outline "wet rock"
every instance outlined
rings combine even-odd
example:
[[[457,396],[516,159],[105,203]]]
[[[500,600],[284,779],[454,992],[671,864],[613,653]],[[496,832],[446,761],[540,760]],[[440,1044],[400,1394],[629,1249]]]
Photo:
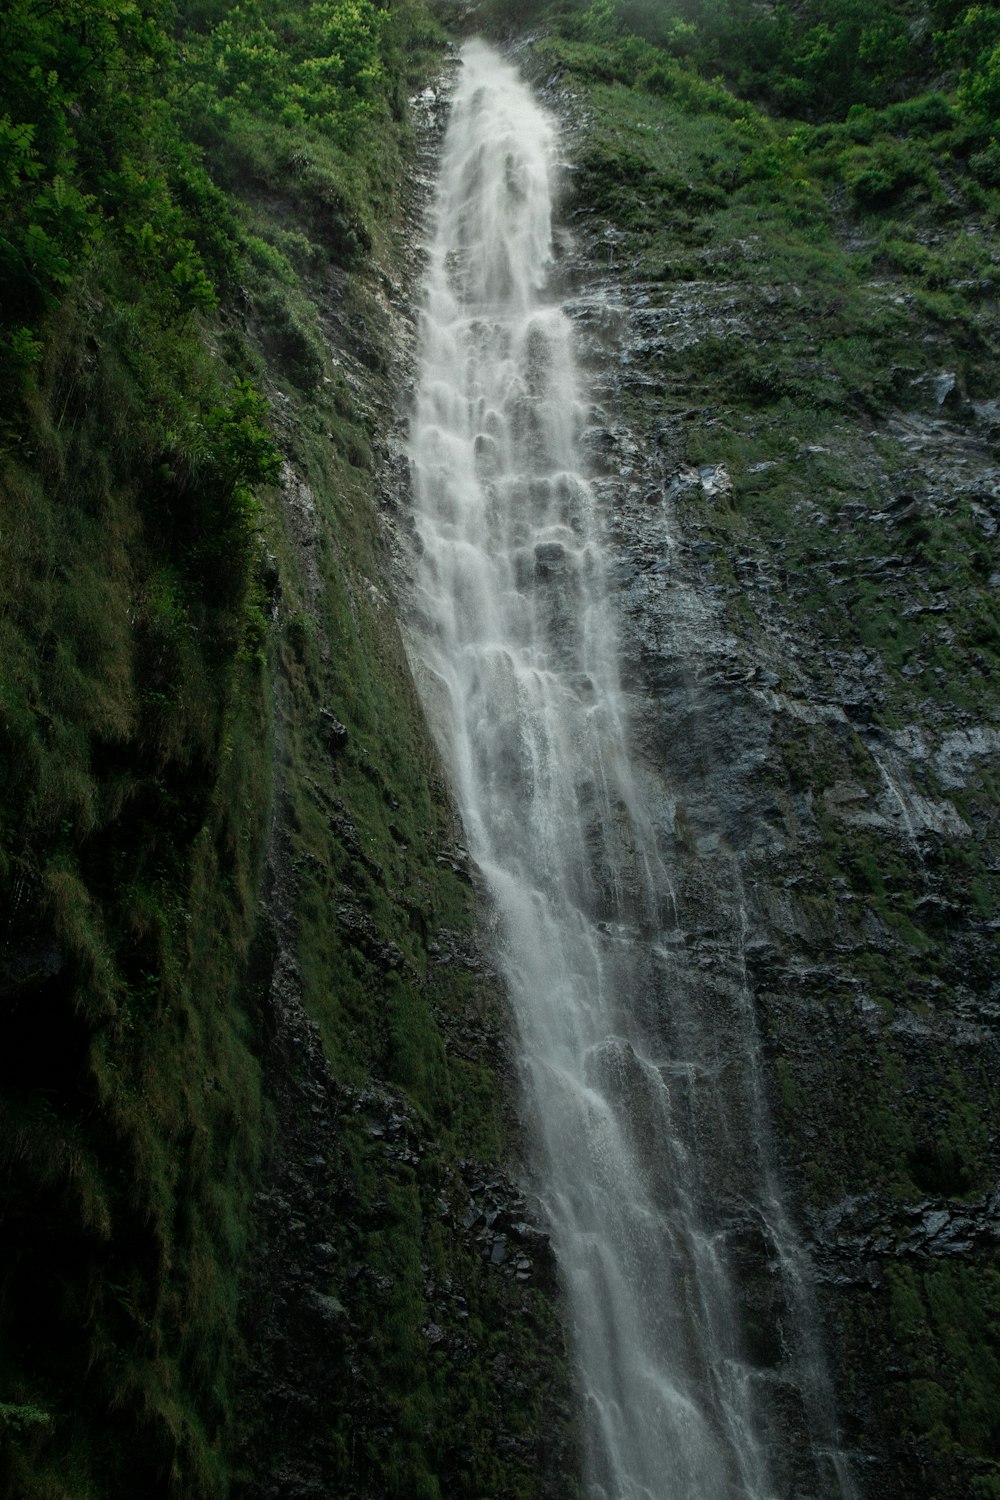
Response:
[[[803,492],[795,522],[813,543],[807,566],[789,567],[778,537],[737,537],[717,521],[726,508],[685,453],[708,453],[717,411],[692,394],[678,350],[737,330],[760,347],[785,332],[759,286],[648,285],[601,270],[601,291],[614,313],[603,320],[594,377],[604,418],[599,494],[608,511],[625,687],[642,783],[652,799],[674,901],[659,945],[672,990],[698,994],[720,1052],[708,1107],[690,1081],[669,1080],[672,1101],[709,1163],[714,1202],[733,1205],[746,1190],[737,1166],[753,1148],[719,1130],[720,1098],[736,1088],[737,972],[747,976],[777,1128],[781,1172],[806,1236],[842,1408],[860,1453],[851,1462],[870,1495],[922,1494],[922,1456],[899,1457],[909,1439],[877,1413],[892,1382],[914,1378],[891,1340],[890,1285],[896,1272],[985,1266],[996,1252],[996,1206],[989,1196],[954,1198],[877,1190],[834,1196],[832,1161],[848,1186],[914,1170],[895,1140],[872,1162],[872,1134],[912,1130],[931,1156],[958,1126],[934,1100],[948,1090],[948,1068],[963,1075],[985,1123],[996,1115],[981,1081],[999,1066],[995,933],[980,933],[966,875],[986,849],[995,870],[996,831],[984,780],[1000,749],[991,677],[992,646],[963,687],[983,683],[983,709],[947,702],[951,668],[942,658],[957,648],[952,563],[928,555],[931,537],[988,548],[1000,533],[995,453],[996,407],[973,412],[950,356],[917,385],[901,366],[894,387],[904,408],[858,419],[859,430],[797,449]],[[783,1391],[782,1309],[766,1234],[732,1229],[725,1243],[740,1271],[740,1306],[749,1357],[772,1372]],[[837,508],[806,481],[830,457],[844,473],[869,462]],[[634,1003],[662,1055],[671,1055],[671,1009],[639,996]],[[746,479],[765,488],[786,464],[775,455],[734,470],[737,494]],[[608,263],[581,215],[580,279]],[[905,648],[856,644],[859,629],[889,620]],[[816,601],[833,599],[847,626],[816,618]],[[997,1170],[997,1145],[979,1138],[983,1172]],[[756,439],[773,417],[740,409]],[[839,1493],[810,1478],[782,1493]],[[879,443],[901,455],[892,471],[873,456]],[[629,411],[630,440],[616,430],[615,411]],[[620,453],[634,478],[608,473]],[[1000,574],[983,567],[983,588],[997,589]]]
[[[303,1305],[306,1312],[327,1327],[337,1327],[346,1316],[346,1310],[342,1303],[335,1297],[321,1293],[313,1288],[306,1293]]]
[[[705,496],[712,499],[731,494],[733,487],[732,477],[724,463],[700,467],[698,474],[700,486]]]
[[[338,754],[346,747],[348,740],[348,732],[346,728],[336,717],[330,709],[323,707],[320,711],[321,732],[325,745],[332,754]]]
[[[447,866],[455,874],[468,883],[473,883],[475,868],[467,850],[461,846],[456,846],[440,851],[436,856],[438,864]]]

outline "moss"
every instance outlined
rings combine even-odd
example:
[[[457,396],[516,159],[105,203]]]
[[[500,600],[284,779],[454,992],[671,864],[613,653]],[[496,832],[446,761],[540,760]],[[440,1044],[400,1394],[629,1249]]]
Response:
[[[903,1266],[890,1274],[892,1328],[909,1365],[905,1399],[908,1421],[914,1434],[926,1440],[932,1449],[946,1455],[962,1451],[989,1459],[996,1450],[996,1403],[1000,1371],[992,1314],[999,1286],[996,1268],[948,1263],[922,1273]]]
[[[372,429],[390,409],[383,315],[370,285],[344,287],[344,315],[376,362],[364,410],[341,373],[331,374],[320,319],[329,265],[391,244],[404,131],[398,121],[374,144],[296,143],[289,126],[213,123],[216,201],[249,290],[201,320],[169,318],[107,239],[52,320],[18,434],[3,456],[3,563],[23,584],[0,608],[5,781],[2,861],[9,914],[2,982],[11,1007],[2,1073],[8,1103],[0,1128],[5,1210],[18,1230],[5,1244],[0,1359],[5,1395],[0,1488],[21,1500],[126,1493],[219,1497],[230,1490],[237,1373],[247,1358],[236,1328],[252,1206],[275,1127],[264,1072],[266,937],[259,929],[263,843],[271,820],[274,759],[298,883],[295,924],[306,1003],[322,1029],[338,1086],[392,1084],[435,1134],[431,1161],[494,1160],[510,1147],[501,1127],[507,1106],[489,1054],[460,1056],[445,1043],[445,1028],[479,1011],[495,1036],[495,999],[462,963],[430,973],[429,946],[438,928],[467,933],[474,919],[469,888],[437,854],[455,838],[451,811],[410,685],[397,630],[367,585],[385,565],[372,500]],[[372,1335],[386,1340],[367,1377],[400,1434],[372,1456],[372,1486],[437,1496],[436,1468],[460,1428],[480,1455],[483,1489],[530,1494],[526,1468],[491,1454],[480,1417],[498,1405],[484,1369],[454,1404],[421,1329],[428,1319],[422,1258],[433,1237],[436,1178],[385,1185],[359,1143],[355,1190],[368,1209],[385,1195],[389,1222],[352,1246],[359,1258],[388,1267],[393,1306],[372,1308]],[[248,494],[272,473],[274,451],[246,379],[264,376],[277,393],[270,429],[317,498],[318,608],[277,493]],[[418,6],[398,7],[397,65],[403,70],[407,35],[435,39]],[[319,710],[327,707],[349,725],[346,753],[332,757]],[[436,1234],[442,1276],[469,1277],[468,1256],[451,1256]],[[481,1308],[490,1342],[504,1313],[486,1289]],[[298,218],[289,219],[282,195],[295,180]]]

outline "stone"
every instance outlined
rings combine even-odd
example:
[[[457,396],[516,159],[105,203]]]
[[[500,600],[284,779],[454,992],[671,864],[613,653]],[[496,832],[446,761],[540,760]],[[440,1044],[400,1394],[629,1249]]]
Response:
[[[321,708],[319,712],[322,736],[329,751],[334,754],[341,752],[346,747],[348,740],[348,732],[346,728],[328,708]]]

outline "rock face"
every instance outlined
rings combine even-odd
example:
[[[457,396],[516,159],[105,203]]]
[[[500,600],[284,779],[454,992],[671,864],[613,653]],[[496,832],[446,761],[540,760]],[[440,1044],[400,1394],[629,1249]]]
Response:
[[[852,1484],[865,1497],[988,1496],[996,1437],[997,1134],[996,794],[989,775],[1000,741],[987,615],[963,615],[966,547],[983,590],[997,588],[988,558],[1000,511],[989,447],[998,417],[989,401],[967,399],[946,347],[934,378],[893,376],[894,405],[782,436],[783,412],[748,407],[726,366],[727,350],[753,348],[760,369],[818,316],[808,289],[729,274],[754,248],[701,234],[677,279],[650,279],[634,233],[595,212],[585,166],[568,201],[562,269],[593,396],[588,458],[605,511],[634,749],[674,894],[660,959],[718,1039],[717,1089],[729,1106],[674,1080],[711,1166],[716,1215],[737,1271],[747,1359],[775,1389],[783,1426],[781,1494],[847,1493],[840,1471],[817,1479],[809,1449],[818,1424],[788,1377],[794,1322],[826,1353]],[[326,634],[332,528],[312,475],[292,464],[286,477],[287,557],[275,611],[287,638],[278,749],[291,763],[270,846],[269,941],[260,959],[274,1125],[271,1173],[257,1200],[258,1252],[243,1300],[251,1357],[245,1389],[239,1494],[249,1499],[414,1493],[414,1475],[447,1494],[574,1494],[576,1463],[554,1269],[542,1226],[510,1175],[516,1140],[498,1150],[494,1112],[514,1103],[501,1000],[469,925],[477,884],[433,763],[402,775],[399,746],[372,738],[347,667],[337,677],[338,642]],[[411,228],[391,265],[376,271],[361,314],[339,288],[327,318],[329,335],[377,455],[373,555],[338,561],[347,584],[337,617],[379,654],[380,679],[406,675],[384,579],[408,523],[400,407],[410,386],[413,288],[421,260]],[[772,1230],[745,1202],[744,1170],[764,1166],[783,1202],[794,1264],[780,1263]],[[423,134],[411,208],[419,218],[447,103],[447,86],[414,101]],[[555,86],[571,152],[582,160],[591,120]],[[303,693],[302,618],[319,637],[320,687]],[[670,1043],[670,1010],[637,995],[647,1030]],[[315,912],[325,902],[334,944],[315,977]],[[765,1112],[737,1111],[748,1059]],[[433,1019],[433,1041],[407,1031],[412,996]],[[487,1126],[480,1150],[458,1148],[454,1124],[474,1140],[477,1100]],[[306,777],[294,743],[311,693]],[[362,1057],[365,1069],[342,1067],[344,1035]],[[415,711],[401,688],[384,720]],[[431,785],[436,811],[412,819]],[[556,549],[535,564],[556,579]]]
[[[252,1359],[244,1387],[245,1432],[235,1493],[251,1500],[322,1500],[335,1482],[338,1494],[405,1493],[385,1487],[407,1402],[427,1363],[436,1370],[436,1407],[422,1436],[427,1465],[447,1494],[465,1494],[484,1469],[484,1438],[502,1454],[500,1475],[526,1467],[539,1475],[539,1495],[567,1493],[538,1439],[539,1431],[571,1432],[571,1413],[530,1333],[557,1300],[548,1239],[509,1175],[469,1159],[450,1161],[434,1131],[399,1090],[383,1085],[355,1089],[335,1080],[316,1024],[303,1014],[300,979],[286,949],[273,966],[270,990],[273,1040],[268,1062],[276,1109],[276,1149],[273,1173],[254,1204],[259,1251],[244,1296]],[[390,1241],[407,1190],[418,1199],[412,1284],[401,1288],[399,1269],[376,1249]],[[463,1381],[475,1371],[502,1315],[507,1333],[520,1331],[522,1342],[491,1353],[488,1385],[473,1404],[459,1395]],[[413,1367],[408,1380],[393,1365],[394,1352],[382,1324],[409,1314]],[[494,1026],[479,1025],[474,1037],[500,1075],[508,1072]],[[375,1184],[375,1194],[357,1179],[359,1156]],[[466,952],[451,959],[466,968],[471,959]],[[551,1311],[553,1345],[559,1347],[559,1332]],[[414,1307],[401,1308],[401,1294],[408,1294]]]
[[[720,236],[675,283],[647,279],[640,238],[596,213],[585,148],[601,108],[550,85],[550,101],[563,112],[574,174],[562,264],[594,398],[589,454],[606,511],[634,741],[675,893],[677,982],[694,987],[731,1033],[738,990],[750,1006],[745,1038],[758,1055],[774,1133],[758,1149],[771,1153],[798,1232],[829,1363],[854,1485],[867,1497],[994,1494],[998,1355],[994,1326],[998,1262],[996,1080],[999,1076],[996,885],[998,817],[995,772],[1000,726],[994,680],[997,575],[979,551],[973,609],[957,553],[995,536],[1000,518],[995,404],[965,400],[945,361],[935,378],[897,379],[893,404],[822,424],[793,451],[776,438],[783,414],[743,403],[725,368],[698,356],[743,341],[762,364],[816,315],[807,291],[720,278],[709,262],[740,253]],[[743,1257],[747,1327],[780,1344],[766,1253],[747,1224]],[[714,1142],[721,1211],[736,1226],[742,1142]],[[782,518],[759,526],[760,495],[772,495]],[[769,431],[781,457],[759,457]],[[914,337],[941,338],[915,318]]]
[[[276,795],[269,844],[264,918],[254,975],[267,1045],[261,1060],[273,1120],[268,1169],[254,1203],[254,1254],[241,1294],[242,1323],[248,1357],[242,1381],[235,1495],[252,1500],[528,1494],[558,1500],[576,1493],[575,1427],[554,1266],[539,1215],[515,1182],[520,1152],[508,1025],[495,977],[474,933],[478,888],[411,684],[388,592],[396,529],[406,521],[401,417],[411,372],[420,235],[448,94],[447,78],[412,101],[418,136],[403,227],[389,256],[332,291],[324,318],[332,357],[345,377],[354,413],[375,456],[370,468],[316,477],[289,421],[290,458],[283,477],[284,529],[275,621],[282,646],[276,699]]]

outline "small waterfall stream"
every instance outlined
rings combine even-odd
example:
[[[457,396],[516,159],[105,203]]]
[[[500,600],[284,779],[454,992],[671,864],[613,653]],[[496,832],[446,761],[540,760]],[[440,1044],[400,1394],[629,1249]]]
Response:
[[[569,1302],[584,1411],[588,1495],[594,1500],[771,1500],[790,1494],[772,1462],[790,1404],[789,1361],[808,1385],[814,1350],[794,1293],[785,1294],[783,1374],[747,1357],[730,1239],[711,1176],[721,1141],[734,1154],[751,1216],[771,1245],[775,1280],[799,1277],[766,1156],[763,1104],[755,1057],[746,1058],[723,1103],[720,1077],[734,1074],[712,1021],[697,1015],[675,975],[672,890],[630,762],[600,519],[579,453],[590,409],[574,361],[572,328],[550,286],[555,125],[508,64],[483,44],[467,44],[444,149],[428,271],[411,450],[418,541],[410,641],[415,672],[450,769],[471,850],[492,896],[499,961],[516,1015],[527,1109],[536,1138],[535,1186],[544,1203]],[[850,1495],[850,1484],[819,1458],[797,1494]],[[816,1390],[797,1397],[817,1452],[830,1438],[808,1409],[826,1404]],[[743,992],[731,1047],[757,1046],[739,1018]]]

